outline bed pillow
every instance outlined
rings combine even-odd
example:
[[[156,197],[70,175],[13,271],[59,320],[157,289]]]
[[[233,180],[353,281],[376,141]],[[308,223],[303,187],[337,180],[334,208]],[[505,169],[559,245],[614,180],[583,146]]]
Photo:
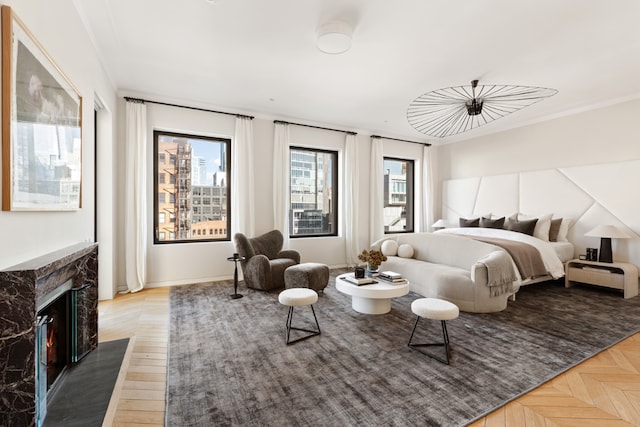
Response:
[[[571,225],[573,221],[573,219],[569,218],[563,218],[560,227],[557,238],[558,243],[559,242],[568,242],[568,234],[569,228]]]
[[[459,226],[462,227],[479,227],[480,223],[480,218],[475,218],[469,219],[461,217],[459,219]]]
[[[414,254],[414,250],[412,246],[408,244],[403,244],[398,247],[398,256],[402,258],[412,258]]]
[[[383,255],[388,256],[396,256],[398,249],[398,245],[396,241],[394,240],[385,240],[381,245],[381,251]]]
[[[484,217],[484,216],[479,219],[480,227],[489,228],[491,228],[504,229],[505,217],[497,218],[493,219],[495,218]]]
[[[538,216],[527,215],[520,212],[517,216],[518,220],[528,220],[537,219],[536,225],[534,231],[532,235],[544,241],[549,241],[549,233],[552,215],[553,214],[546,214]]]
[[[562,221],[562,218],[558,218],[556,219],[552,219],[550,224],[549,235],[549,241],[553,242],[557,242],[558,240],[558,236]]]
[[[539,219],[522,220],[518,220],[516,215],[515,215],[507,219],[506,225],[506,229],[510,231],[520,232],[526,234],[533,236],[536,224]]]

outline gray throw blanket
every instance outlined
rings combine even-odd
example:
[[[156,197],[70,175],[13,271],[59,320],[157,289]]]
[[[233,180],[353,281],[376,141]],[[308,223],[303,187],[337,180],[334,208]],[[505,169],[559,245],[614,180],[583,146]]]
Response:
[[[496,296],[513,292],[513,282],[517,279],[510,256],[506,252],[500,251],[495,251],[477,261],[487,267],[488,281],[488,285],[490,289],[490,296]]]
[[[465,236],[477,240],[496,245],[506,250],[512,258],[519,271],[522,280],[533,279],[547,275],[548,273],[541,256],[538,250],[533,246],[523,242],[491,237]]]

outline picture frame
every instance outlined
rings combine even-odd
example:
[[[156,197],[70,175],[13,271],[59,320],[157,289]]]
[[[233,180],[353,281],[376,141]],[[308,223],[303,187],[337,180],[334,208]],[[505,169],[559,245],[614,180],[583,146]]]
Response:
[[[77,89],[24,24],[15,14],[9,6],[1,6],[2,36],[2,211],[55,211],[76,210],[81,208],[82,191],[82,97]]]

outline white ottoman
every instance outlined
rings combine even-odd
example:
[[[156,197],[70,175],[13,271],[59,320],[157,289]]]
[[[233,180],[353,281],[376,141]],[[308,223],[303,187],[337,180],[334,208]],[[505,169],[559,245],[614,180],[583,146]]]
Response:
[[[320,334],[320,330],[313,306],[318,300],[318,295],[316,291],[306,288],[292,288],[281,291],[278,298],[280,303],[289,307],[286,324],[286,331],[285,340],[287,345],[315,336]],[[293,311],[294,307],[308,306],[308,304],[311,308],[316,326],[316,330],[312,330],[303,328],[293,327],[292,322]],[[296,330],[309,333],[308,334],[290,341],[290,334],[291,330]]]
[[[411,307],[413,313],[417,315],[416,321],[408,344],[409,347],[443,363],[449,364],[449,338],[446,323],[447,320],[453,320],[459,316],[459,308],[454,304],[444,300],[433,298],[420,298],[412,302]],[[423,318],[441,321],[443,337],[443,342],[439,343],[411,343],[420,318]],[[446,358],[445,359],[421,349],[428,346],[444,346]]]

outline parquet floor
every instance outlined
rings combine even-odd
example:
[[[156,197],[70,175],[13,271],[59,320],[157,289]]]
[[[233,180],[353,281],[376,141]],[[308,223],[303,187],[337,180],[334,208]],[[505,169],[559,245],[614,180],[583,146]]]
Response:
[[[640,426],[640,337],[639,333],[577,366],[527,394],[511,402],[487,416],[473,423],[470,427],[579,427]],[[105,421],[106,426],[163,426],[168,334],[168,310],[169,288],[156,288],[144,290],[135,294],[118,295],[114,300],[99,302],[100,324],[99,338],[101,342],[132,336],[132,342],[129,361],[114,394],[112,406]]]
[[[107,341],[130,337],[128,366],[124,363],[126,370],[122,379],[122,372],[112,398],[112,404],[105,420],[104,426],[163,426],[166,382],[167,345],[168,339],[169,287],[144,290],[134,294],[118,295],[114,300],[99,302],[99,341]]]

